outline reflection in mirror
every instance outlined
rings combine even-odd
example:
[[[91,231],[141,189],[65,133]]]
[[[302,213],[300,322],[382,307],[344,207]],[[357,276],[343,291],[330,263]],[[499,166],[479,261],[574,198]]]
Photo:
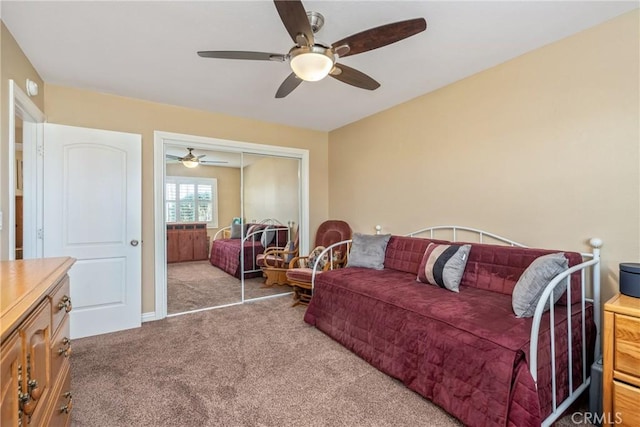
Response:
[[[15,120],[15,160],[16,164],[14,169],[16,174],[15,179],[15,260],[23,259],[24,252],[23,243],[24,230],[23,199],[24,198],[23,189],[24,176],[23,171],[23,122],[21,118],[16,115]]]
[[[300,160],[296,158],[207,150],[200,148],[189,149],[183,144],[165,145],[165,212],[167,240],[166,248],[167,266],[167,315],[240,303],[247,300],[291,293],[291,287],[274,275],[269,281],[257,260],[266,249],[271,251],[278,247],[285,247],[289,240],[293,240],[300,220]],[[258,223],[262,226],[270,224],[275,226],[274,237],[268,242],[262,230],[249,227]]]
[[[293,158],[243,153],[243,170],[242,168],[244,215],[246,223],[260,223],[267,225],[266,232],[260,230],[252,232],[259,241],[251,242],[251,234],[253,229],[249,228],[248,241],[244,248],[245,256],[244,300],[248,300],[288,293],[293,289],[286,283],[286,278],[282,271],[286,266],[286,260],[278,258],[286,258],[292,255],[284,248],[295,246],[296,231],[300,220],[300,160]]]
[[[165,215],[167,226],[167,311],[168,315],[206,308],[239,303],[243,300],[239,269],[234,269],[233,256],[233,245],[237,259],[240,248],[241,239],[230,239],[232,219],[241,217],[241,154],[195,148],[192,153],[197,159],[196,167],[189,163],[189,150],[182,145],[166,146]],[[212,265],[210,249],[215,238],[217,247],[231,247],[230,252],[218,251],[215,261],[218,267]]]

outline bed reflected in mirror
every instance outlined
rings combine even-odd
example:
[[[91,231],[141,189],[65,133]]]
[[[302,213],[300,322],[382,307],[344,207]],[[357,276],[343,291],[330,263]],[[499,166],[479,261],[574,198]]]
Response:
[[[165,211],[167,234],[167,315],[236,304],[249,300],[291,293],[291,286],[282,282],[268,281],[257,258],[265,253],[275,254],[275,249],[290,246],[299,222],[300,213],[299,180],[299,160],[291,158],[186,148],[178,145],[166,148]]]

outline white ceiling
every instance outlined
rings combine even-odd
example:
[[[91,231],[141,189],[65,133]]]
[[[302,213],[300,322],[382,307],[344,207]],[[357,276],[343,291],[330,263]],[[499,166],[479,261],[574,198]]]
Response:
[[[375,92],[358,89],[330,78],[314,83],[305,82],[285,99],[274,99],[274,93],[290,72],[288,63],[208,59],[197,57],[196,50],[245,50],[286,53],[293,45],[271,1],[103,1],[12,1],[2,0],[2,19],[45,82],[278,123],[326,131],[334,129],[418,96],[600,23],[638,7],[638,1],[499,1],[495,2],[481,1],[304,1],[305,9],[323,13],[326,25],[315,37],[329,43],[369,28],[401,20],[423,17],[427,20],[427,31],[392,45],[341,60],[344,64],[366,73],[382,84]]]

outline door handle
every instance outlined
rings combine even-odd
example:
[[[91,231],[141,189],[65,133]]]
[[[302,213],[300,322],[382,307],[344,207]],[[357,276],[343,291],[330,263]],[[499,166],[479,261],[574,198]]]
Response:
[[[135,240],[131,240],[130,245],[136,247],[134,246],[138,246],[139,242],[140,241],[133,239]]]

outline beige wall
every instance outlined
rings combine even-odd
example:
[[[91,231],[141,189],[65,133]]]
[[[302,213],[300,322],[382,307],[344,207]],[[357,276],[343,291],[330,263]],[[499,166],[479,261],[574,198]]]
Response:
[[[199,166],[195,168],[187,168],[178,162],[177,164],[166,164],[166,176],[178,176],[212,178],[217,178],[218,206],[218,228],[208,229],[207,234],[212,238],[219,229],[230,225],[233,217],[240,217],[241,208],[240,203],[240,168],[209,166]]]
[[[266,144],[310,149],[310,234],[327,217],[347,219],[356,231],[369,232],[379,223],[385,232],[404,233],[426,225],[453,223],[480,227],[534,245],[586,251],[589,236],[604,238],[605,298],[616,289],[618,262],[640,260],[640,154],[638,81],[639,15],[637,10],[619,18],[373,116],[329,133],[318,132],[54,85],[44,85],[5,27],[0,27],[0,117],[0,189],[6,181],[7,113],[7,78],[13,78],[22,87],[27,76],[40,84],[40,95],[33,99],[53,123],[139,133],[143,138],[143,312],[154,311],[153,158],[153,130],[159,130]],[[7,254],[6,215],[0,237],[0,259]],[[0,208],[7,211],[6,191],[1,191]]]
[[[43,111],[44,107],[44,96],[45,88],[42,80],[28,59],[24,54],[4,24],[0,21],[0,190],[0,209],[3,213],[2,222],[2,229],[0,233],[0,259],[7,259],[9,255],[9,236],[8,232],[9,210],[9,203],[7,187],[8,177],[9,112],[9,79],[13,79],[17,85],[26,93],[25,83],[28,77],[39,85],[39,94],[31,98],[35,105]]]
[[[190,109],[61,86],[46,85],[45,110],[49,122],[68,125],[142,134],[142,228],[142,238],[144,242],[142,249],[142,286],[143,312],[154,312],[154,278],[153,181],[153,132],[157,130],[248,142],[306,149],[310,150],[310,229],[315,230],[320,222],[328,218],[328,184],[326,173],[328,166],[328,135],[325,133]]]
[[[485,229],[530,245],[581,251],[588,250],[587,239],[596,236],[603,239],[603,297],[609,298],[617,288],[618,262],[640,260],[639,14],[637,10],[606,23],[532,52],[441,89],[329,133],[329,178],[330,216],[350,221],[355,231],[372,233],[376,224],[383,225],[383,232],[406,233],[428,225],[459,224]]]
[[[297,225],[299,221],[299,160],[276,157],[265,157],[252,163],[244,168],[244,213],[247,220],[255,219],[260,220],[267,218],[273,218],[279,220],[283,225],[293,220]]]

